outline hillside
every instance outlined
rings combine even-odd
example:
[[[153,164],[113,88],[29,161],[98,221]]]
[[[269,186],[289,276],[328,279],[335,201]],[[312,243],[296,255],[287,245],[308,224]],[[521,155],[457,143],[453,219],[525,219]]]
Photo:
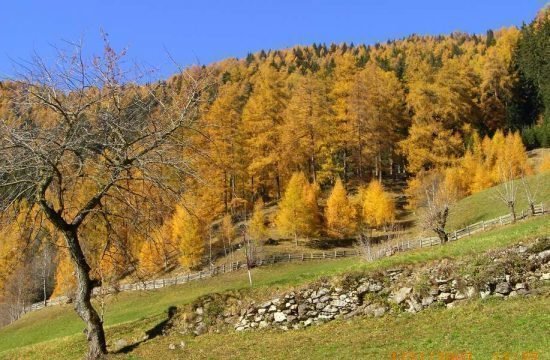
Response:
[[[550,232],[549,224],[545,216],[460,240],[444,246],[401,254],[372,263],[363,263],[358,258],[261,268],[253,271],[254,288],[246,291],[247,296],[260,299],[300,284],[308,283],[320,277],[355,271],[386,269],[400,265],[424,263],[442,258],[463,259],[493,249],[500,248],[546,235]],[[108,299],[105,316],[108,334],[113,347],[117,339],[124,338],[131,343],[133,339],[139,339],[145,330],[161,323],[165,318],[168,307],[188,304],[202,294],[248,288],[246,274],[241,272],[215,278],[199,283],[184,285],[151,292],[123,293]],[[26,357],[41,358],[45,355],[49,358],[79,358],[85,345],[84,339],[80,334],[82,325],[68,306],[48,308],[38,312],[25,315],[22,319],[0,331],[0,358]],[[538,326],[546,300],[534,299],[526,305],[518,300],[504,304],[490,302],[486,305],[473,303],[460,310],[464,315],[464,332],[480,333],[495,321],[500,321],[498,316],[487,322],[480,321],[490,316],[511,312],[519,323],[527,319],[517,311],[523,306],[528,306],[531,316],[527,326]],[[320,339],[330,332],[347,330],[361,331],[362,325],[367,324],[383,331],[379,326],[381,320],[355,320],[351,323],[336,323],[305,330],[305,336]],[[168,355],[161,355],[173,339],[158,337],[135,348],[136,357],[154,358]],[[264,333],[246,335],[245,339],[240,335],[209,335],[195,339],[185,338],[197,359],[202,356],[201,344],[205,341],[226,341],[234,336],[245,344]],[[437,332],[435,327],[432,332],[426,332],[424,339],[432,338],[430,349],[455,349],[456,342],[448,342],[445,337],[431,336]],[[441,323],[450,316],[457,315],[436,312],[413,319],[411,325],[416,324],[422,328],[428,326],[434,316],[441,317]],[[522,341],[528,341],[536,348],[540,348],[540,332],[532,331],[533,339],[529,340],[522,326],[516,330],[522,334]],[[492,349],[495,343],[488,341],[471,348],[485,354]],[[314,341],[294,349],[295,353],[316,351]],[[291,333],[275,335],[271,340],[274,347]],[[479,310],[483,315],[473,325],[466,320]],[[239,357],[245,356],[244,349],[233,348],[230,352]],[[505,349],[519,351],[519,343],[512,342]],[[396,319],[389,322],[397,327],[403,325],[402,320]],[[328,349],[338,349],[338,343],[327,342]],[[463,341],[467,344],[472,344],[457,333],[456,341]],[[161,351],[154,355],[151,351]]]
[[[498,191],[503,189],[504,185],[497,185],[499,186],[484,190],[460,200],[452,209],[449,218],[448,230],[453,230],[483,220],[487,220],[510,213],[503,201],[498,198]],[[531,191],[535,194],[536,204],[543,203],[545,207],[550,206],[550,171],[530,177],[526,177],[526,181]],[[520,179],[514,181],[516,189],[516,199],[517,203],[516,207],[519,213],[528,211],[528,204],[522,182]]]

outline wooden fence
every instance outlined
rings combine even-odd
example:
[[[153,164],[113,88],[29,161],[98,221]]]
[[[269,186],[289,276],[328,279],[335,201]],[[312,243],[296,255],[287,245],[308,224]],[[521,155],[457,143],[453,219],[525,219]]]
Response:
[[[437,236],[410,240],[405,240],[389,245],[380,245],[367,250],[341,250],[296,254],[278,254],[256,260],[254,266],[263,266],[287,262],[299,262],[359,256],[363,256],[371,261],[400,252],[421,248],[440,245],[441,241]],[[167,278],[144,281],[130,284],[122,284],[108,288],[95,288],[93,294],[97,296],[100,292],[104,294],[125,291],[152,290],[187,283],[193,281],[198,281],[222,274],[233,272],[246,267],[246,262],[238,261],[183,275]],[[481,231],[512,223],[514,218],[509,214],[490,220],[477,222],[448,234],[449,241],[454,241]],[[47,306],[51,306],[65,303],[70,299],[66,297],[52,298],[46,302],[38,302],[26,308],[24,312],[35,311]],[[535,216],[543,215],[549,211],[541,204],[535,206]],[[531,216],[530,212],[523,211],[517,215],[516,220],[521,220]]]

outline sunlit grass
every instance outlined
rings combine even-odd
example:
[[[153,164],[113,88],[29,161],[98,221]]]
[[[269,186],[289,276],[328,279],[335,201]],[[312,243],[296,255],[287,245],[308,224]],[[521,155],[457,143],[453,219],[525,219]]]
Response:
[[[403,264],[414,264],[444,258],[458,258],[480,253],[492,249],[550,234],[550,220],[545,216],[486,232],[445,245],[403,253],[371,263],[366,263],[358,258],[348,258],[335,260],[297,263],[258,268],[253,271],[254,287],[251,291],[260,294],[272,293],[319,278],[346,272],[378,269]],[[166,310],[171,306],[180,306],[191,302],[199,296],[213,292],[248,288],[248,278],[244,272],[235,272],[203,281],[147,292],[130,292],[122,293],[108,300],[105,316],[108,338],[112,341],[123,336],[139,337],[145,331],[164,319]],[[0,330],[0,357],[11,358],[24,353],[24,358],[39,358],[47,354],[48,359],[57,354],[62,358],[79,358],[85,346],[85,341],[82,331],[84,327],[82,322],[78,319],[70,305],[48,308],[28,314],[13,324]]]

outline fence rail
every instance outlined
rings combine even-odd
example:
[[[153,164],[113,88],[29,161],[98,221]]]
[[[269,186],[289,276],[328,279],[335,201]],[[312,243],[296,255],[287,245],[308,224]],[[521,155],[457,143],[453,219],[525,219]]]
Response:
[[[277,254],[256,260],[254,266],[263,266],[286,262],[300,262],[316,260],[332,259],[364,255],[371,261],[392,255],[396,253],[415,249],[440,245],[442,241],[437,237],[427,237],[410,240],[404,240],[392,245],[382,245],[368,250],[368,254],[359,250],[341,250],[296,254]],[[225,264],[194,273],[190,273],[169,278],[158,279],[129,284],[122,284],[116,287],[104,288],[94,288],[93,293],[95,295],[125,291],[133,291],[152,290],[187,283],[193,281],[198,281],[222,274],[233,272],[247,267],[246,262],[239,261]],[[514,221],[511,213],[493,219],[468,225],[464,228],[456,230],[448,234],[448,241],[454,241],[467,236],[499,226],[510,224]],[[39,310],[47,306],[52,306],[67,303],[70,299],[63,296],[42,302],[35,303],[26,308],[23,313]],[[523,211],[516,216],[516,220],[521,220],[531,216],[539,216],[549,212],[544,204],[534,205],[534,214],[529,211]]]

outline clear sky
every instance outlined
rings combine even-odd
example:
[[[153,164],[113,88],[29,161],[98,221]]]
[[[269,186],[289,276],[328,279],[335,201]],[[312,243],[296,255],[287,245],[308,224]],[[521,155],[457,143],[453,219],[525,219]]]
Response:
[[[166,51],[181,65],[196,63],[206,64],[229,57],[244,57],[247,53],[265,49],[278,49],[300,44],[352,42],[370,44],[413,34],[446,34],[456,30],[472,33],[483,33],[487,30],[529,22],[547,1],[541,0],[319,0],[225,0],[132,0],[84,0],[6,0],[1,3],[2,15],[0,22],[0,78],[12,76],[13,72],[13,60],[29,59],[34,51],[47,58],[52,55],[51,45],[62,44],[63,40],[84,40],[87,50],[95,54],[101,51],[100,28],[108,33],[114,47],[128,47],[128,58],[158,68],[158,77],[165,77],[174,70]]]

